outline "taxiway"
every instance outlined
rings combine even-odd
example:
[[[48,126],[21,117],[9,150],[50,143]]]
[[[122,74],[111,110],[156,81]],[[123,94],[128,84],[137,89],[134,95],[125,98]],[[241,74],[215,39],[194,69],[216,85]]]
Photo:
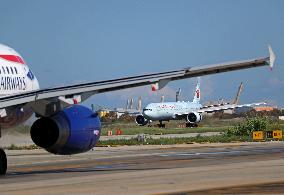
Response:
[[[9,166],[7,175],[0,178],[0,194],[123,194],[223,194],[244,194],[248,192],[257,194],[261,192],[267,194],[284,194],[284,142],[270,142],[268,143],[199,144],[167,146],[126,146],[110,148],[101,148],[82,154],[70,156],[60,156],[49,154],[43,150],[25,151],[7,151]]]

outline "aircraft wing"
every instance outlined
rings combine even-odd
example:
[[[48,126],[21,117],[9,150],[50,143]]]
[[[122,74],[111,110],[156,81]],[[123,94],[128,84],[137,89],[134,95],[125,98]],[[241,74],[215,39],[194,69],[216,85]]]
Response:
[[[263,105],[267,104],[264,102],[260,102],[258,103],[244,104],[240,105],[234,104],[223,104],[207,106],[202,108],[198,110],[196,110],[197,112],[202,113],[207,112],[205,113],[210,113],[218,111],[229,110],[236,109],[234,108],[249,107]]]
[[[95,94],[113,91],[152,84],[152,90],[162,89],[167,83],[171,81],[206,75],[207,75],[225,72],[263,66],[268,66],[273,67],[275,56],[271,48],[269,46],[269,57],[264,57],[248,60],[201,66],[197,66],[176,70],[157,73],[141,75],[110,80],[102,81],[59,87],[44,89],[23,93],[2,97],[0,99],[0,111],[8,107],[18,105],[24,105],[29,104],[36,113],[40,113],[40,115],[47,116],[51,113],[46,113],[48,109],[46,108],[47,106],[52,107],[53,113],[58,111],[69,105],[80,103]]]

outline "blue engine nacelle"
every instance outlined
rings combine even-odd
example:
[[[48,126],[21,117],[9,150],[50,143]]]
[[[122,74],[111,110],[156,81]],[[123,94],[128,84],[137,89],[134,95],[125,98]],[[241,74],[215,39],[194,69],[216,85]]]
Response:
[[[31,128],[31,137],[35,144],[45,149],[49,152],[56,154],[73,154],[85,152],[91,149],[95,146],[99,139],[101,131],[101,125],[100,120],[97,113],[94,113],[89,109],[83,106],[77,105],[65,109],[50,117],[45,117],[41,118],[34,122]]]

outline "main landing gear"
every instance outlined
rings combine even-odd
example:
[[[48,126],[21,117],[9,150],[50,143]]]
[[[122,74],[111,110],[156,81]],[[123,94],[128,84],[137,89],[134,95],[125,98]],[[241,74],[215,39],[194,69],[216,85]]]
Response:
[[[162,123],[162,121],[159,121],[158,127],[161,128],[165,128],[165,124]]]
[[[3,175],[5,175],[7,170],[7,158],[5,153],[3,149],[0,148],[0,176]]]
[[[193,127],[198,127],[198,124],[194,123],[186,123],[186,127],[195,128]]]
[[[6,154],[2,148],[0,148],[0,176],[3,175],[5,175],[7,170],[7,159]],[[1,137],[1,123],[0,125],[0,139]]]

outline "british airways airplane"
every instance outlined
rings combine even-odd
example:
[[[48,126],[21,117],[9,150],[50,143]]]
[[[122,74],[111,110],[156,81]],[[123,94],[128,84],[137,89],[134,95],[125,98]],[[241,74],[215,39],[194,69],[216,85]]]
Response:
[[[159,121],[159,127],[162,128],[166,125],[162,123],[163,121],[176,120],[186,120],[186,127],[197,127],[199,122],[201,122],[202,118],[202,113],[210,113],[218,111],[226,110],[230,110],[236,108],[244,107],[248,107],[266,104],[265,102],[237,105],[236,103],[230,104],[230,103],[214,105],[206,106],[202,106],[200,102],[201,95],[200,86],[200,78],[198,78],[195,91],[195,94],[192,102],[188,101],[186,102],[182,101],[174,102],[152,103],[148,104],[142,111],[142,114],[138,115],[135,120],[139,126],[143,126],[149,124],[154,121]]]
[[[22,56],[13,49],[0,43],[0,121],[1,129],[10,128],[24,122],[34,113],[38,118],[31,127],[30,135],[34,143],[49,152],[55,154],[66,155],[80,153],[88,151],[94,147],[100,138],[101,128],[101,124],[98,114],[79,104],[91,96],[96,94],[129,88],[147,85],[151,85],[154,90],[162,89],[167,83],[171,81],[212,74],[242,69],[264,66],[268,66],[273,67],[275,56],[271,48],[269,46],[269,57],[264,57],[248,60],[211,65],[190,67],[182,69],[157,73],[141,75],[116,79],[52,88],[40,89],[38,80],[24,60]],[[7,166],[7,159],[4,150],[0,148],[0,175],[6,174]]]

